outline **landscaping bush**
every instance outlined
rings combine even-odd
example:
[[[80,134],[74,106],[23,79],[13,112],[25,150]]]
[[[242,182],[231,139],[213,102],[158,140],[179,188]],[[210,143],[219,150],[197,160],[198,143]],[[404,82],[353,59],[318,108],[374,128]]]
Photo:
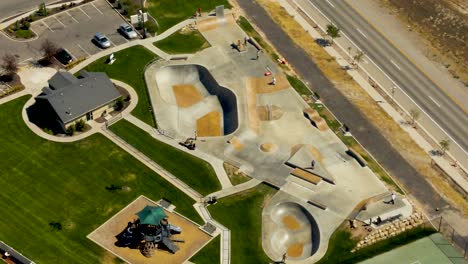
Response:
[[[123,97],[119,97],[121,98],[117,99],[115,106],[116,110],[119,111],[124,107],[124,101]]]
[[[75,126],[74,124],[76,131],[84,131],[85,127],[85,121],[83,119],[79,119],[81,120],[76,121]]]
[[[115,0],[109,0],[110,3],[113,4],[117,1]]]
[[[22,24],[21,29],[25,30],[29,30],[30,26],[30,22],[26,21],[25,20]]]
[[[75,125],[70,125],[66,130],[66,135],[71,136],[75,133]]]
[[[44,128],[43,131],[48,134],[53,135],[53,131],[52,130],[48,128]]]

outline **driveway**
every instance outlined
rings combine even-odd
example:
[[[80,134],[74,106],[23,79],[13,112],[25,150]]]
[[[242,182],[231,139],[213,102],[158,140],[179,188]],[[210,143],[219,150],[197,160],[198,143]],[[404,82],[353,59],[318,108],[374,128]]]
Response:
[[[83,57],[87,57],[102,50],[90,41],[96,32],[100,32],[106,35],[110,39],[112,47],[129,41],[117,32],[117,28],[124,22],[122,18],[103,0],[97,0],[90,3],[85,4],[33,23],[31,29],[40,37],[34,41],[21,42],[12,40],[0,33],[0,57],[5,53],[13,53],[18,57],[20,62],[37,59],[41,57],[40,47],[42,42],[47,39],[66,49],[76,58]]]

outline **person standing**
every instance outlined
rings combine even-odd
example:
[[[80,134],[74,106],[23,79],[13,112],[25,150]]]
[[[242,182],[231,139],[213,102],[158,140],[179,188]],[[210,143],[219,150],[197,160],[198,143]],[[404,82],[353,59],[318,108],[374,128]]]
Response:
[[[396,196],[395,193],[392,192],[391,197],[390,203],[394,205],[395,203]]]

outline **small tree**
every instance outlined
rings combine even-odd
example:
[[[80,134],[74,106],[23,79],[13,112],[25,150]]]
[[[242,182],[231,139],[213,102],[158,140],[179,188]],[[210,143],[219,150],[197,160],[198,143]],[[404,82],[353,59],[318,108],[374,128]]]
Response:
[[[331,37],[332,41],[332,44],[334,39],[340,37],[340,29],[332,23],[331,23],[327,25],[327,29],[326,31],[327,35]]]
[[[451,144],[450,140],[446,139],[444,139],[439,142],[441,153],[442,151],[442,155],[445,155],[446,151],[448,151],[450,147],[450,142]]]
[[[414,127],[416,127],[416,122],[420,115],[420,112],[419,111],[415,109],[411,109],[409,112],[409,114],[411,118],[411,125]]]
[[[17,59],[14,55],[6,53],[2,58],[2,63],[1,67],[6,76],[11,77],[18,71],[18,64]]]
[[[52,58],[58,51],[58,46],[53,42],[48,39],[45,39],[42,43],[40,49],[44,57],[44,59],[50,62]]]
[[[359,50],[354,56],[353,59],[353,64],[355,65],[356,69],[358,68],[358,64],[362,61],[364,54],[363,52]]]

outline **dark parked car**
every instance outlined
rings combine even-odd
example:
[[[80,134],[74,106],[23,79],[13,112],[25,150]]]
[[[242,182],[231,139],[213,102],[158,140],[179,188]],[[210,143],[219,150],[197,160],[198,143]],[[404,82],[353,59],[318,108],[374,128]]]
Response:
[[[64,65],[68,65],[69,63],[73,61],[73,59],[71,55],[64,49],[59,49],[59,51],[54,55],[56,59]]]
[[[316,43],[322,47],[324,47],[331,46],[331,42],[329,40],[320,38],[318,39],[316,39]]]

